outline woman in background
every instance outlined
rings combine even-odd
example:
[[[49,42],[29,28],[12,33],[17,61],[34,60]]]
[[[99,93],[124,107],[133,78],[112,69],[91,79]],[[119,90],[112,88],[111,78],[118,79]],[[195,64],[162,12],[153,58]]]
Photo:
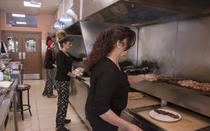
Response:
[[[53,98],[57,97],[57,96],[53,94],[54,79],[55,73],[54,69],[55,67],[54,68],[55,60],[55,52],[53,50],[54,46],[54,42],[52,41],[51,37],[48,36],[46,41],[47,47],[47,48],[45,56],[44,64],[46,71],[46,81],[44,90],[42,94],[43,96],[47,96],[49,98]]]
[[[114,26],[100,33],[95,42],[91,53],[87,60],[87,65],[86,67],[87,71],[90,71],[90,87],[87,100],[85,109],[87,118],[89,122],[92,127],[93,131],[117,131],[119,127],[129,131],[141,131],[141,129],[135,125],[121,118],[120,115],[123,109],[125,109],[127,105],[128,95],[128,91],[131,83],[140,82],[138,81],[147,80],[151,81],[156,80],[156,76],[153,74],[142,75],[132,76],[127,76],[120,68],[119,63],[119,59],[127,54],[127,50],[132,47],[135,43],[136,36],[134,31],[127,27],[121,26]]]
[[[69,90],[70,80],[70,76],[74,77],[75,76],[71,73],[72,69],[72,65],[73,61],[82,61],[82,59],[74,57],[68,52],[72,46],[73,39],[71,39],[71,38],[67,36],[65,37],[59,41],[61,48],[61,50],[57,53],[56,62],[57,66],[57,70],[55,79],[55,83],[58,94],[57,108],[56,121],[56,125],[57,131],[69,131],[65,126],[65,124],[70,123],[71,121],[70,119],[66,119],[67,109],[68,108],[69,96],[70,91]]]

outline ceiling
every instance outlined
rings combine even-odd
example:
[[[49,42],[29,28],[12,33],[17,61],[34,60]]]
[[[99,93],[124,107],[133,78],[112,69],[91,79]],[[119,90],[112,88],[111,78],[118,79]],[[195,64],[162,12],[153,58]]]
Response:
[[[46,13],[49,14],[54,14],[56,11],[60,2],[62,1],[60,0],[35,0],[41,2],[42,2],[42,7],[40,8],[34,8],[28,7],[24,7],[23,2],[25,0],[0,0],[0,10],[7,11],[5,12],[12,13],[22,13],[34,15]],[[25,1],[29,1],[31,0],[27,0]]]

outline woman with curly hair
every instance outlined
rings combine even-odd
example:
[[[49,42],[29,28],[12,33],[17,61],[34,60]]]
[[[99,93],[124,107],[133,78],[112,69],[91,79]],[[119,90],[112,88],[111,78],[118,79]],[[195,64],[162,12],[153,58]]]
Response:
[[[134,31],[127,27],[121,26],[114,26],[100,33],[95,42],[92,51],[89,56],[87,60],[86,70],[90,72],[90,89],[89,91],[85,109],[87,118],[93,130],[94,131],[117,131],[119,127],[129,131],[141,131],[141,129],[135,125],[119,117],[122,111],[122,110],[126,108],[127,104],[128,95],[128,91],[131,83],[140,82],[138,81],[147,80],[151,81],[156,80],[156,76],[153,74],[142,75],[132,76],[128,76],[121,70],[118,62],[121,57],[127,55],[127,50],[131,48],[135,44],[136,36]]]

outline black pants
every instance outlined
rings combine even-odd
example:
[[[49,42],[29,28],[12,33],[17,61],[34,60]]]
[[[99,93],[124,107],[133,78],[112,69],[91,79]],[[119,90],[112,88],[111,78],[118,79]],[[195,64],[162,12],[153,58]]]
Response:
[[[44,90],[42,94],[46,96],[50,96],[53,95],[53,90],[54,82],[54,78],[55,74],[54,69],[46,69],[46,81]]]
[[[67,112],[68,105],[69,99],[69,86],[70,82],[68,81],[57,81],[56,79],[55,83],[58,94],[57,108],[56,119],[56,127],[59,128],[64,127],[65,123],[65,120]]]
[[[118,127],[114,126],[115,125],[110,124],[102,119],[98,116],[91,115],[87,115],[87,112],[86,114],[87,118],[92,128],[92,131],[118,131]],[[116,113],[119,117],[121,113],[121,112],[117,113]]]

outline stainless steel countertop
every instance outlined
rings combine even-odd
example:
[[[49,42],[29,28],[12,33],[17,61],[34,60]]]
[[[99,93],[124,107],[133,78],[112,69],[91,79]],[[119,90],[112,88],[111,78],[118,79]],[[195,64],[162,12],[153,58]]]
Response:
[[[184,123],[181,123],[184,127],[189,128],[186,126],[188,126],[190,122],[189,123],[190,119],[193,123],[193,121],[197,122],[197,124],[198,128],[194,127],[194,129],[197,129],[210,125],[209,120],[204,117],[201,116],[195,113],[190,112],[192,111],[187,111],[183,108],[178,108],[180,109],[174,108],[174,110],[175,110],[182,113],[184,121]],[[128,104],[127,108],[135,108],[142,107],[150,105],[155,105],[160,103],[160,99],[158,99],[151,97],[147,95],[144,95],[146,96],[137,100],[128,100]],[[86,80],[84,81],[79,81],[82,83],[90,87],[90,78],[87,78],[81,77]],[[153,123],[155,121],[152,121],[146,117],[145,116],[147,115],[143,114],[144,119],[148,120],[148,123]],[[131,118],[137,120],[141,121],[141,120],[134,116],[131,116],[134,118]],[[146,82],[142,82],[143,85]],[[134,88],[136,89],[136,85]],[[157,125],[155,126],[159,126],[161,125]],[[165,91],[160,90],[163,92]],[[196,124],[193,125],[196,126]],[[184,109],[184,114],[183,112]]]
[[[15,92],[16,84],[17,86],[18,82],[17,80],[13,80],[13,82],[10,88],[11,88],[10,91],[5,97],[3,101],[0,106],[0,128],[1,130],[3,126],[4,128],[4,122],[6,118],[6,117],[8,114],[11,102],[13,101],[13,99]]]
[[[81,78],[85,80],[86,81],[79,80],[75,78],[71,77],[71,79],[75,79],[85,84],[89,87],[90,87],[90,77],[79,77]]]

